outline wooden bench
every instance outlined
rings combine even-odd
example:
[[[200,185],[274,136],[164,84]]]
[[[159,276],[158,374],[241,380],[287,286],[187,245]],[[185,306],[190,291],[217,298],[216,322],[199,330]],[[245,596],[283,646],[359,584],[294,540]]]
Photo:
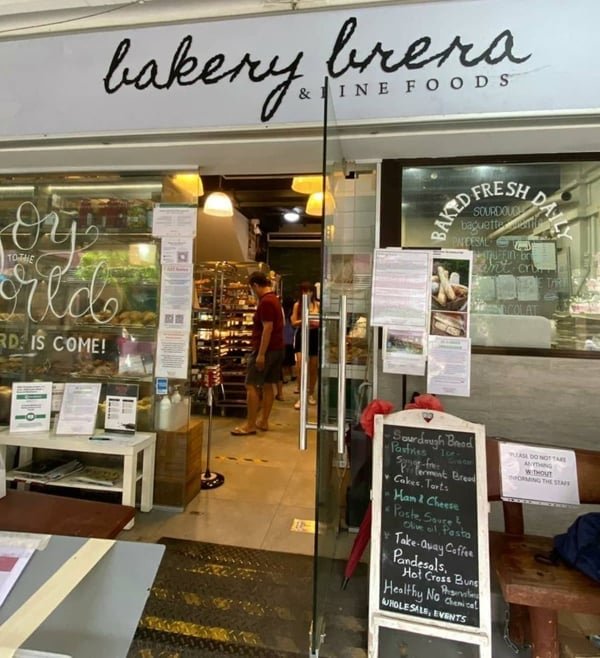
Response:
[[[94,538],[114,539],[134,518],[136,508],[116,504],[76,499],[42,493],[16,490],[8,490],[5,497],[0,499],[0,531],[24,532]]]
[[[510,609],[509,632],[511,639],[519,645],[532,644],[532,658],[560,658],[557,617],[559,610],[600,615],[600,585],[580,572],[561,564],[556,566],[543,564],[535,559],[536,554],[548,554],[552,549],[552,538],[525,534],[523,508],[521,503],[503,501],[504,532],[490,532],[490,550],[491,566],[497,576],[503,597]],[[600,504],[600,452],[575,449],[576,456],[580,503]],[[486,442],[488,493],[488,501],[500,501],[501,491],[499,445],[504,439],[488,438]]]

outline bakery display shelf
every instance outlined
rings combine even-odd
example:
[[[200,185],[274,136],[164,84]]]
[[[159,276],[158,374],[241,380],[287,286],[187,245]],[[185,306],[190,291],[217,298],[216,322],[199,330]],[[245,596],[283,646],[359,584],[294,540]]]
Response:
[[[245,398],[243,399],[232,400],[226,399],[220,400],[216,402],[216,407],[239,407],[241,408],[246,407],[247,402]]]
[[[99,491],[114,492],[123,492],[123,478],[121,477],[112,485],[105,485],[88,482],[83,482],[76,480],[78,473],[68,475],[63,478],[55,480],[47,480],[40,478],[25,477],[22,475],[13,471],[9,471],[6,475],[6,480],[28,484],[34,484],[52,487],[60,487]],[[136,481],[141,481],[142,477],[142,471],[138,470],[136,476]]]
[[[128,288],[132,287],[145,289],[146,288],[153,289],[159,287],[159,280],[151,280],[137,281],[124,278],[114,275],[108,275],[106,279],[106,287],[115,285],[124,286]],[[71,275],[64,278],[65,283],[86,285],[85,284],[91,285],[93,283],[92,279],[82,278]]]
[[[19,371],[9,371],[3,370],[0,374],[0,381],[5,380],[13,381],[16,380],[22,380],[23,374],[23,368],[20,368]]]
[[[62,325],[43,325],[44,331],[53,332],[75,331],[80,332],[84,331],[96,333],[105,333],[111,335],[126,330],[130,333],[134,333],[140,335],[154,336],[156,332],[156,325],[122,324],[96,324],[84,322],[79,322],[74,324]]]
[[[574,320],[580,319],[596,321],[600,321],[600,313],[583,312],[585,313],[571,313],[571,318],[576,319]]]
[[[367,371],[367,365],[355,364],[347,364],[345,370],[347,380],[348,379],[365,379]],[[332,378],[337,377],[338,369],[338,364],[327,363],[323,365],[323,371],[326,376]]]
[[[249,272],[247,263],[210,263],[198,264],[195,273],[195,286],[197,301],[194,307],[194,332],[198,331],[202,337],[198,337],[192,346],[196,348],[193,369],[209,365],[219,366],[221,371],[222,389],[214,403],[222,410],[228,407],[246,408],[246,395],[244,383],[246,375],[246,359],[251,349],[252,324],[255,307],[248,288],[247,279]],[[198,381],[199,394],[203,394]],[[210,331],[214,338],[208,336]]]
[[[82,373],[74,372],[67,375],[63,374],[59,377],[63,377],[68,382],[70,379],[88,381],[99,381],[131,383],[145,383],[152,382],[152,373],[140,373],[139,375],[131,374],[122,374],[116,373],[109,375],[104,374]],[[56,375],[57,379],[59,375]]]
[[[148,242],[153,242],[154,240],[151,230],[149,227],[140,228],[139,230],[130,228],[126,231],[119,227],[102,227],[101,229],[102,233],[114,234],[118,234],[119,238],[135,237],[136,239],[142,236],[148,238]],[[76,236],[82,238],[89,238],[90,234],[86,232],[86,228],[81,227],[77,227]],[[60,230],[55,232],[56,236],[71,235],[71,231]],[[30,234],[24,231],[23,235],[28,235]]]

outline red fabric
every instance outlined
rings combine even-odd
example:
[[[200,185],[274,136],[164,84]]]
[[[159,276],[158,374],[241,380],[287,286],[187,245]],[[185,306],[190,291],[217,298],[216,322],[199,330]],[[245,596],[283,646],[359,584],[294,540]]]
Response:
[[[417,396],[414,401],[415,402],[407,403],[404,408],[407,409],[428,409],[443,412],[444,410],[443,406],[439,399],[433,395],[429,394],[422,394]]]
[[[284,350],[283,325],[283,313],[280,301],[275,293],[269,291],[260,298],[253,320],[253,325],[251,343],[253,351],[257,352],[259,348],[263,329],[263,322],[273,322],[273,327],[267,351]]]
[[[393,404],[391,402],[383,400],[374,400],[366,406],[361,415],[360,420],[360,425],[369,438],[373,438],[374,432],[374,416],[380,414],[386,415],[392,412],[394,408]]]

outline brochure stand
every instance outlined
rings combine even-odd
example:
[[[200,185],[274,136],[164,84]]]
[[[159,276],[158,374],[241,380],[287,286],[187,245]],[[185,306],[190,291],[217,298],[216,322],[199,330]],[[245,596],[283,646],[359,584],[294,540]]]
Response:
[[[201,478],[201,489],[214,489],[224,484],[225,479],[223,475],[210,470],[210,454],[212,431],[213,401],[214,401],[213,388],[222,384],[220,366],[215,365],[213,366],[207,366],[203,371],[201,377],[202,386],[207,389],[207,398],[209,415],[208,416],[207,439],[207,448],[206,469]]]

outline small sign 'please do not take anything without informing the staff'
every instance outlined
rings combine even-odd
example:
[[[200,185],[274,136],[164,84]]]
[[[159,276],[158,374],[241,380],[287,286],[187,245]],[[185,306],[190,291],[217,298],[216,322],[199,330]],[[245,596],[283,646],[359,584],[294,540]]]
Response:
[[[378,657],[381,627],[403,631],[408,639],[411,634],[442,638],[478,645],[481,658],[491,658],[491,629],[485,441],[485,431],[482,425],[472,424],[445,413],[419,410],[407,410],[385,416],[377,416],[373,444],[373,520],[370,569],[369,620],[369,657]]]

